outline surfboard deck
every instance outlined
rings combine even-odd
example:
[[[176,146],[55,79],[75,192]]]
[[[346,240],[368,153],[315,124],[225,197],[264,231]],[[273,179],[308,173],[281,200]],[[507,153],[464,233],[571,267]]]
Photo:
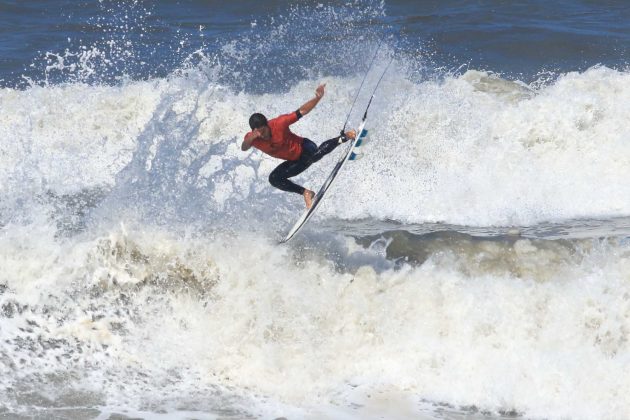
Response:
[[[313,215],[333,182],[337,177],[340,171],[345,164],[353,155],[355,149],[365,142],[368,131],[365,129],[366,121],[363,120],[357,132],[356,138],[352,140],[346,151],[339,159],[335,166],[326,180],[322,185],[313,200],[311,208],[304,211],[304,212],[285,237],[280,243],[286,243],[297,234]]]

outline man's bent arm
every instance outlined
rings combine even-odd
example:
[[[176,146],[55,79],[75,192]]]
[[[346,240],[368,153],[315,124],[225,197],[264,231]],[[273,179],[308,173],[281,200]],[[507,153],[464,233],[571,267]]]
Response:
[[[247,134],[246,135],[241,147],[242,151],[246,151],[250,149],[252,147],[252,143],[259,137],[259,134],[255,131],[254,131]]]

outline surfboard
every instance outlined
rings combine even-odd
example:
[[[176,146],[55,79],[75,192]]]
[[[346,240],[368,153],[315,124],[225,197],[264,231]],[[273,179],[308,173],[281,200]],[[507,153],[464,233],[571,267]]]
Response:
[[[341,156],[332,171],[315,196],[311,207],[304,212],[286,236],[280,243],[285,243],[297,234],[313,215],[325,196],[326,193],[338,176],[341,170],[347,161],[360,159],[361,155],[354,150],[366,142],[368,132],[365,128],[369,109],[382,80],[394,59],[392,56],[388,63],[383,71],[374,88],[366,107],[359,127],[356,131],[357,135],[350,143],[345,152]],[[364,83],[377,56],[381,44],[379,41],[379,46],[360,85],[341,132],[345,132],[346,127]]]
[[[311,207],[304,212],[288,233],[281,243],[285,243],[291,239],[296,234],[297,234],[313,215],[329,189],[347,161],[352,160],[356,160],[360,155],[355,152],[355,149],[365,143],[367,139],[368,130],[365,129],[366,121],[365,118],[357,131],[357,135],[355,139],[351,140],[349,145],[346,150],[341,156],[332,171],[315,196]]]

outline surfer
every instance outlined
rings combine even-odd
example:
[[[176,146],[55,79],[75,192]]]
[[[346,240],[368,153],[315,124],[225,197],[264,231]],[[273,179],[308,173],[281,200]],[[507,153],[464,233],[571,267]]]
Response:
[[[331,152],[340,144],[356,137],[355,131],[351,130],[341,135],[325,141],[318,146],[311,140],[299,136],[290,131],[289,126],[296,122],[311,111],[319,103],[325,92],[325,84],[320,84],[315,91],[315,97],[305,103],[297,111],[268,120],[263,114],[257,113],[252,114],[249,119],[249,124],[252,130],[245,135],[242,145],[242,151],[249,150],[252,146],[273,157],[286,160],[270,173],[269,182],[275,187],[284,191],[297,193],[303,195],[307,209],[311,207],[315,193],[310,190],[296,184],[288,179],[302,173],[313,163],[318,161],[324,156]]]

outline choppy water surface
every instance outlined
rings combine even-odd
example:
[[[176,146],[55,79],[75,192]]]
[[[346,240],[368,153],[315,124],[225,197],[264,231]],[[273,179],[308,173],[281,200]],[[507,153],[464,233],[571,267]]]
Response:
[[[0,290],[0,418],[32,418],[375,418],[630,418],[629,344],[630,318],[630,77],[627,64],[628,8],[624,2],[529,2],[527,6],[501,2],[232,2],[113,2],[105,1],[0,2]],[[272,189],[266,178],[279,161],[239,147],[250,113],[261,110],[270,116],[291,111],[310,98],[318,82],[327,81],[327,95],[314,111],[294,126],[295,131],[318,142],[337,134],[379,42],[380,49],[365,85],[372,86],[391,57],[395,59],[371,108],[370,139],[360,160],[348,164],[308,227],[285,247],[277,243],[302,210],[302,198]],[[307,186],[317,189],[335,162],[331,156],[297,178]],[[361,109],[351,115],[350,126],[359,122]]]

